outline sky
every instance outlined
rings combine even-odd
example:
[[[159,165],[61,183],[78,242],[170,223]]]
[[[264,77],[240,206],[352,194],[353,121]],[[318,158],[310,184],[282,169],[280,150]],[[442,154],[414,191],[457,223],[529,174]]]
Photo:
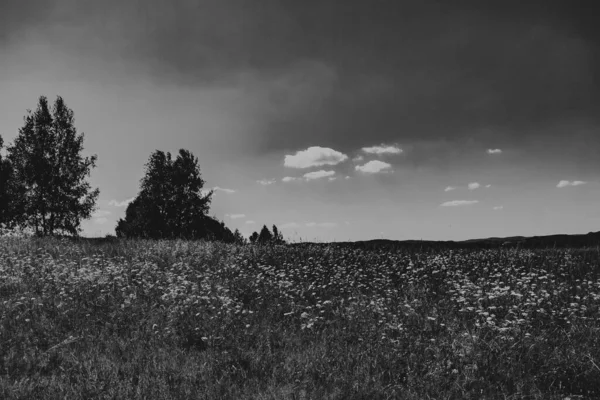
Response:
[[[277,225],[289,241],[353,241],[379,238],[447,240],[600,231],[600,30],[586,1],[505,1],[303,0],[107,0],[100,2],[73,0],[0,0],[0,134],[9,145],[18,133],[28,109],[34,109],[41,94],[53,102],[59,94],[74,112],[77,131],[85,133],[85,154],[99,156],[89,182],[100,190],[97,212],[83,225],[85,236],[113,234],[117,219],[124,217],[127,202],[137,194],[145,163],[155,149],[175,154],[182,147],[197,155],[206,188],[216,188],[210,213],[247,236],[263,226]]]

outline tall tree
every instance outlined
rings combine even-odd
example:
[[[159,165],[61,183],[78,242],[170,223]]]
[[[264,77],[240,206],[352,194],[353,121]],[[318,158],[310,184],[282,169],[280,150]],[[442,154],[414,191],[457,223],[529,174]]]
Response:
[[[140,190],[133,202],[128,205],[125,219],[119,220],[116,230],[117,236],[124,237],[210,239],[231,242],[235,241],[235,236],[223,223],[207,215],[212,196],[212,191],[205,193],[203,187],[205,183],[201,176],[198,160],[192,153],[181,148],[176,159],[172,160],[171,155],[158,150],[152,153],[146,166],[145,175],[141,180]]]
[[[13,228],[16,224],[20,217],[20,213],[18,207],[19,199],[22,198],[22,193],[19,192],[19,188],[14,179],[14,175],[12,166],[9,160],[2,156],[3,142],[1,135],[0,138],[0,228]]]
[[[273,238],[272,234],[266,226],[267,225],[263,225],[263,227],[260,232],[258,237],[257,242],[261,244],[265,244],[271,242]]]
[[[257,232],[253,232],[249,238],[250,243],[254,244],[258,241],[259,235]]]
[[[246,240],[243,236],[239,230],[240,229],[235,229],[234,233],[235,243],[239,245],[244,245],[246,244]]]
[[[77,235],[81,230],[81,221],[90,218],[94,210],[99,193],[98,189],[93,190],[86,179],[94,166],[98,156],[82,157],[84,134],[77,134],[73,111],[67,107],[62,97],[58,96],[51,110],[46,97],[40,96],[37,108],[34,112],[28,111],[24,119],[24,125],[19,132],[12,146],[8,147],[8,157],[14,172],[14,177],[23,194],[16,205],[23,211],[23,217],[18,223],[24,227],[32,228],[38,235],[70,234]]]
[[[170,188],[172,192],[169,219],[173,226],[172,229],[185,237],[197,236],[198,225],[202,223],[203,218],[207,215],[212,198],[213,192],[212,190],[204,194],[203,189],[205,182],[201,177],[200,169],[197,158],[193,154],[187,150],[181,149],[177,157],[172,165],[171,182]]]
[[[283,236],[276,226],[277,225],[273,225],[272,230],[273,228],[273,237],[272,239],[275,244],[284,244],[285,242],[283,238]]]

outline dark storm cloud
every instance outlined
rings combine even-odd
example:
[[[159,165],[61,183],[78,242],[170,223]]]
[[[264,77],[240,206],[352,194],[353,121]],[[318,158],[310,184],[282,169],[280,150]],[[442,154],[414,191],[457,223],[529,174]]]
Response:
[[[31,31],[43,31],[57,25],[79,27],[80,37],[65,36],[67,31],[55,37],[85,53],[119,56],[123,64],[137,68],[158,82],[192,86],[234,84],[250,85],[259,102],[267,102],[272,109],[257,140],[263,151],[305,148],[315,144],[347,152],[368,145],[435,140],[465,141],[480,140],[483,147],[503,145],[558,125],[567,126],[571,123],[596,127],[599,108],[600,40],[592,12],[576,1],[554,2],[543,1],[516,2],[352,1],[242,0],[170,1],[166,0],[85,2],[71,0],[29,1],[3,0],[0,39],[8,43]],[[553,136],[568,135],[568,129],[562,133],[553,128]]]

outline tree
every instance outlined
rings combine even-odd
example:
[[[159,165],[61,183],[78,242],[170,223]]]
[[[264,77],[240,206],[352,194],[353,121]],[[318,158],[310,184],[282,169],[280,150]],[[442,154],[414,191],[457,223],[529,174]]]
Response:
[[[213,191],[207,193],[203,191],[204,181],[201,177],[198,159],[190,152],[181,148],[176,159],[172,160],[170,154],[158,150],[152,153],[146,166],[145,175],[141,180],[139,193],[133,201],[127,206],[125,219],[119,219],[116,229],[117,237],[139,237],[156,239],[164,238],[204,239],[235,242],[235,235],[220,221],[213,217],[207,216]]]
[[[13,228],[19,216],[16,207],[17,201],[21,196],[17,191],[19,187],[15,185],[13,169],[9,160],[3,157],[1,153],[0,154],[0,228]],[[0,153],[3,147],[3,140],[0,135]]]
[[[90,218],[95,206],[99,193],[98,189],[92,190],[86,179],[95,165],[97,156],[82,157],[84,133],[78,135],[74,124],[74,112],[66,106],[62,98],[58,96],[51,111],[46,97],[40,96],[37,108],[33,113],[29,110],[14,142],[8,149],[8,159],[12,166],[15,181],[21,195],[14,205],[22,217],[18,222],[22,227],[33,229],[37,235],[51,235],[63,233],[77,235],[81,230],[81,221]]]
[[[235,241],[234,242],[239,245],[244,245],[246,244],[246,240],[242,235],[239,230],[240,229],[235,229],[234,234]]]
[[[272,239],[275,244],[284,244],[285,242],[283,238],[283,236],[276,226],[277,225],[273,225],[272,230],[273,228],[273,239]]]
[[[258,237],[257,242],[261,244],[266,244],[271,242],[273,238],[272,234],[266,226],[267,225],[263,225],[263,228],[262,228]]]
[[[257,232],[253,232],[251,236],[249,238],[250,243],[255,244],[257,241],[259,237],[258,233]]]

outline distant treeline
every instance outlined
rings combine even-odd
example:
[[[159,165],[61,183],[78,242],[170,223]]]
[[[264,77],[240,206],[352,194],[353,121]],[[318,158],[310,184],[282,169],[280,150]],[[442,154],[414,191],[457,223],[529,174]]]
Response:
[[[4,143],[0,135],[0,228],[11,230],[19,229],[31,232],[38,236],[68,236],[77,237],[81,232],[81,222],[93,216],[100,189],[92,189],[87,180],[98,156],[82,157],[84,133],[78,135],[74,123],[74,114],[59,95],[51,109],[45,96],[41,96],[35,111],[28,110],[14,143],[6,148],[6,157],[1,154]],[[170,153],[157,150],[151,154],[147,163],[137,196],[128,205],[124,217],[118,221],[115,231],[117,237],[157,239],[173,238],[213,240],[243,244],[248,242],[237,229],[233,232],[221,221],[208,215],[213,191],[206,193],[197,158],[189,150],[181,149],[174,160]],[[255,233],[248,239],[253,243],[284,243],[283,238],[274,225],[272,234],[265,225],[260,233]]]
[[[291,246],[336,246],[355,249],[380,250],[408,249],[413,250],[441,250],[464,249],[482,250],[487,249],[512,249],[516,248],[525,249],[579,248],[600,247],[600,232],[591,232],[584,235],[554,235],[544,236],[499,238],[479,239],[463,241],[421,241],[417,240],[399,241],[380,239],[367,241],[345,242],[338,242],[326,244],[314,243],[295,243]]]

